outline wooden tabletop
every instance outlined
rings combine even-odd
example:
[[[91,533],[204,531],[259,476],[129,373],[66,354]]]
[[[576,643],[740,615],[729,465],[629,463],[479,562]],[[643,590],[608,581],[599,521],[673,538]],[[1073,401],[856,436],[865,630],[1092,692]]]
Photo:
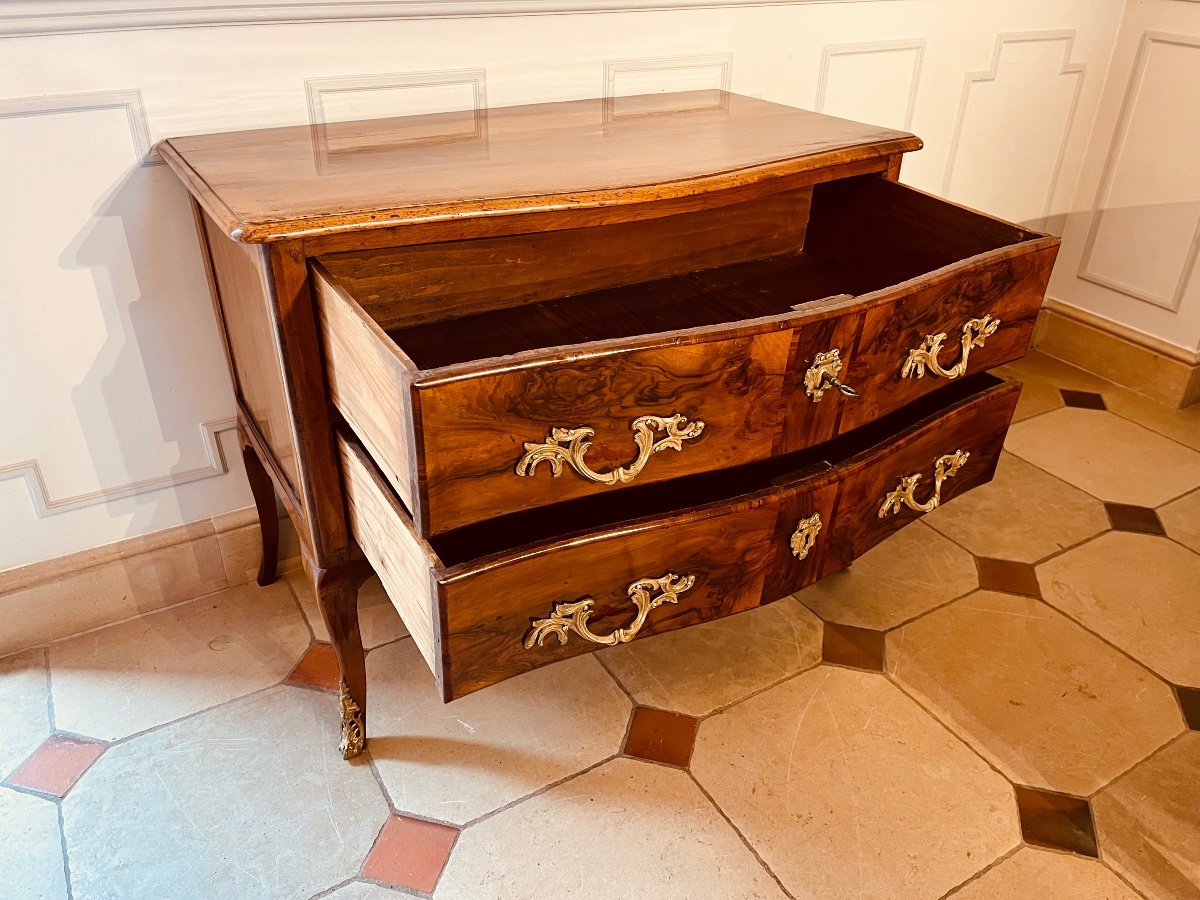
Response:
[[[158,145],[162,155],[206,209],[235,241],[258,242],[448,218],[641,202],[723,189],[778,176],[920,149],[922,142],[911,134],[849,121],[726,92],[704,91],[667,95],[668,111],[663,111],[664,94],[605,101],[595,99],[309,126],[296,126],[166,139]]]

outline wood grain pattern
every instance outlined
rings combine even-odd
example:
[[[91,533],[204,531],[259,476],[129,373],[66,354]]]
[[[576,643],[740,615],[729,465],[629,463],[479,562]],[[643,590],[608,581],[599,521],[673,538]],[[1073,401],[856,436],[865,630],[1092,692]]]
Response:
[[[386,331],[415,324],[434,325],[451,318],[668,277],[797,251],[803,245],[811,187],[729,207],[579,230],[543,232],[331,255],[320,260],[328,272]]]
[[[389,227],[441,218],[592,206],[615,206],[708,192],[848,162],[876,159],[882,171],[892,155],[920,148],[921,142],[910,134],[839,119],[728,93],[707,109],[605,121],[602,99],[489,109],[478,146],[415,139],[436,132],[440,121],[459,118],[455,113],[174,138],[159,143],[159,152],[231,238],[251,243],[355,229]],[[337,144],[340,163],[331,169],[321,165],[322,147]]]

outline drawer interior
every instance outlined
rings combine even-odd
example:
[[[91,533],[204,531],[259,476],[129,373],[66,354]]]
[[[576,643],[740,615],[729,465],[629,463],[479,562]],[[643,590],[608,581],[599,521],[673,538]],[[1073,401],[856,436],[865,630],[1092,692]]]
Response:
[[[565,345],[720,324],[781,314],[808,303],[837,295],[860,295],[883,289],[980,254],[1041,237],[1037,233],[970,211],[872,174],[817,185],[743,205],[598,228],[323,256],[321,263],[421,370]]]
[[[953,383],[893,413],[817,447],[732,468],[676,478],[670,481],[630,487],[618,493],[604,493],[484,520],[426,539],[447,569],[481,558],[514,550],[514,536],[520,536],[520,544],[534,544],[563,537],[563,522],[571,522],[571,533],[600,530],[637,516],[653,518],[778,487],[809,477],[881,445],[920,422],[942,415],[945,410],[1005,381],[985,372]]]

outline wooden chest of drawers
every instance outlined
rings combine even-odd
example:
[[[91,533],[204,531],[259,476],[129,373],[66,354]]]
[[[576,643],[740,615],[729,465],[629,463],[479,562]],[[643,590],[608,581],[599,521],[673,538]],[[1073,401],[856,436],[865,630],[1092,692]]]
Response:
[[[366,684],[356,608],[356,587],[375,569],[449,700],[545,664],[605,646],[729,615],[781,598],[837,570],[914,518],[991,477],[1020,389],[984,373],[1026,351],[1059,242],[898,184],[900,154],[920,147],[915,137],[726,93],[686,97],[687,112],[614,118],[602,100],[492,110],[479,136],[438,140],[436,116],[171,139],[160,150],[191,191],[238,397],[243,453],[264,528],[263,583],[275,577],[274,495],[294,519],[342,670],[343,754],[363,749]]]

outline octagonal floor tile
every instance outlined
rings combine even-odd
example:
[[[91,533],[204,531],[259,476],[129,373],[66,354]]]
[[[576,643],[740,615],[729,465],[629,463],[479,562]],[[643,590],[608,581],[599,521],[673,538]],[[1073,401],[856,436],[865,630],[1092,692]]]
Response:
[[[701,723],[691,768],[696,777],[794,896],[825,898],[864,897],[892,898],[940,896],[1015,846],[1020,839],[1016,805],[1010,784],[883,676],[823,666],[776,686]]]
[[[600,653],[605,664],[638,704],[700,716],[745,697],[781,679],[820,662],[822,625],[815,615],[793,599],[787,598],[760,608],[704,624],[608,648]]]
[[[412,895],[370,883],[360,882],[353,882],[328,895],[326,900],[405,900]]]
[[[1104,392],[1109,410],[1196,450],[1200,451],[1200,403],[1181,409],[1173,408],[1131,391],[1119,389]]]
[[[286,584],[268,586],[242,585],[178,607],[123,623],[53,646],[49,650],[57,728],[105,740],[119,739],[280,682],[292,669],[310,644],[310,636]]]
[[[833,574],[794,596],[825,621],[878,630],[886,630],[936,607],[977,587],[976,567],[972,556],[920,520],[908,525],[859,558],[847,569]]]
[[[955,900],[1012,900],[1016,898],[1031,898],[1048,897],[1049,886],[1053,886],[1053,900],[1140,900],[1140,895],[1132,890],[1102,863],[1077,856],[1026,847],[950,895]]]
[[[23,900],[66,900],[67,891],[58,821],[58,811],[52,801],[23,794],[0,787],[0,895]]]
[[[346,764],[337,752],[339,726],[336,698],[304,689],[280,687],[240,700],[110,748],[63,800],[62,813],[75,896],[131,899],[177,897],[183,885],[188,898],[260,898],[305,897],[356,874],[390,810],[367,764]]]
[[[994,480],[959,497],[924,517],[923,521],[978,556],[1033,563],[1108,529],[1109,523],[1103,505],[1091,496],[1005,451],[1001,456]]]
[[[51,731],[48,702],[48,681],[44,650],[35,650],[0,659],[0,781],[8,776],[45,741]]]
[[[652,898],[656,900],[688,900],[705,897],[783,900],[784,894],[685,772],[627,759],[616,759],[464,830],[434,895],[440,900],[608,900]]]
[[[368,723],[369,747],[377,769],[398,811],[461,825],[619,752],[631,712],[631,703],[597,660],[583,656],[546,666],[446,704],[440,699],[433,677],[412,640],[404,640],[372,652],[368,658]]]
[[[1200,489],[1176,500],[1157,510],[1161,522],[1168,536],[1200,554]]]
[[[1113,531],[1038,567],[1038,576],[1045,600],[1119,647],[1173,683],[1200,688],[1200,556],[1163,537]]]
[[[1078,408],[1065,408],[1012,425],[1004,447],[1023,459],[1102,500],[1142,506],[1156,507],[1200,486],[1200,454],[1141,426],[1110,413]]]
[[[888,635],[888,659],[893,675],[954,730],[1017,783],[1086,797],[1183,730],[1182,718],[1170,687],[1047,605],[1031,598],[978,591]]]
[[[1192,732],[1159,752],[1101,792],[1091,803],[1102,856],[1149,897],[1200,897],[1200,733]]]
[[[364,647],[369,650],[407,636],[408,632],[396,609],[384,590],[378,576],[373,575],[364,583],[359,593],[359,623]],[[317,640],[327,643],[330,639],[329,633],[320,614],[315,595],[307,575],[300,569],[287,574],[286,579],[301,605],[305,616]]]

